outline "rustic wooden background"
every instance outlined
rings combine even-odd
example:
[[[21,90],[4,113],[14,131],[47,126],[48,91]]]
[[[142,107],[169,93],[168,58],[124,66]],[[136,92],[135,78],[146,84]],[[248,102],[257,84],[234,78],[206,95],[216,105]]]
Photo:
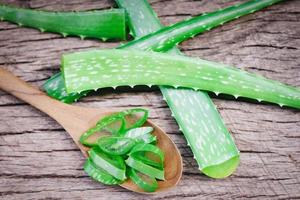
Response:
[[[161,95],[157,88],[146,91],[133,90],[126,88],[118,91],[107,90],[81,100],[78,105],[91,107],[112,106],[123,108],[144,106],[151,110],[151,118],[167,132],[178,146],[183,156],[184,170],[182,180],[176,188],[167,192],[150,196],[135,194],[117,186],[113,187],[103,185],[93,181],[82,170],[84,158],[71,139],[56,122],[44,114],[0,90],[0,199],[165,199],[185,198],[190,199],[221,199],[225,198],[256,199],[296,199],[300,197],[300,112],[296,110],[272,105],[265,105],[224,98],[213,98],[227,126],[234,137],[237,145],[241,152],[241,163],[235,174],[225,180],[214,180],[203,175],[197,170],[197,166],[187,145]],[[188,55],[231,64],[239,67],[291,85],[300,87],[300,1],[293,0],[284,2],[227,24],[183,43],[180,48]],[[59,69],[60,55],[66,52],[98,47],[103,48],[111,48],[117,46],[117,42],[104,43],[94,40],[82,40],[74,37],[64,38],[57,34],[43,33],[33,29],[21,28],[6,22],[0,22],[0,66],[8,69],[32,84],[39,86]],[[191,15],[196,15],[234,4],[243,1],[229,0],[204,0],[200,1],[184,0],[152,0],[151,4],[161,20],[166,25],[182,20]],[[113,1],[78,0],[50,1],[43,0],[5,1],[0,2],[30,8],[48,10],[78,10],[103,9],[113,7]]]

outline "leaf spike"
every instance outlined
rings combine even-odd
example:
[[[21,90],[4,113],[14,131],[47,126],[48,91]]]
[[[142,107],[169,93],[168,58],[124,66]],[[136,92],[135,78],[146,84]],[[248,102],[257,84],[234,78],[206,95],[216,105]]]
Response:
[[[69,34],[62,32],[64,33],[61,33],[62,36],[65,37]]]
[[[285,105],[281,103],[277,104],[281,107],[283,107]]]
[[[171,112],[171,115],[174,119],[175,116],[173,112]]]
[[[132,30],[130,30],[129,33],[131,36],[134,36],[134,32],[133,34]]]
[[[39,28],[40,32],[43,32],[41,33],[45,32],[45,29],[41,28]]]
[[[181,131],[182,133],[183,130],[181,126],[179,124],[179,131]]]
[[[217,97],[220,93],[221,92],[214,91],[215,95],[217,95]]]
[[[80,39],[83,40],[84,40],[86,36],[82,35],[79,35]]]
[[[18,26],[23,26],[23,24],[22,23],[18,23],[17,22]]]
[[[107,41],[109,39],[105,37],[103,37],[101,38],[103,42]]]

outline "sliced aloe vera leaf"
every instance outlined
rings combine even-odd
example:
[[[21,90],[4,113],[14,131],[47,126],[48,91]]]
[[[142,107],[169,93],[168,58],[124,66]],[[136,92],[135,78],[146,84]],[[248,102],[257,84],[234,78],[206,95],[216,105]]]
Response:
[[[98,147],[103,151],[108,154],[113,155],[124,155],[130,151],[136,143],[133,139],[123,137],[105,136],[104,137],[100,137],[97,142]]]
[[[158,178],[156,179],[164,180],[164,170],[156,168],[146,164],[139,160],[133,157],[129,156],[127,160],[125,160],[126,164],[130,167],[142,173],[151,177]]]
[[[139,143],[133,148],[129,154],[132,157],[141,161],[146,164],[163,170],[164,168],[164,154],[157,146],[149,144],[141,143]]]
[[[131,180],[143,190],[146,192],[155,192],[158,187],[158,184],[155,178],[148,176],[144,174],[140,173],[135,170],[131,168],[129,168],[128,171],[128,175]]]
[[[91,159],[89,158],[88,158],[85,163],[84,166],[84,171],[91,177],[95,180],[104,184],[110,185],[114,185],[122,183],[122,181],[117,179],[113,176],[107,173],[106,171],[99,167],[95,165]]]
[[[120,116],[122,116],[126,122],[125,126],[125,130],[122,132],[124,133],[129,130],[135,128],[141,127],[147,120],[148,119],[149,111],[145,109],[141,108],[133,108],[135,109],[130,109],[120,112]]]
[[[138,144],[134,146],[134,148],[130,151],[129,155],[131,156],[135,156],[138,153],[150,153],[154,155],[155,155],[157,162],[162,164],[161,165],[163,166],[164,158],[164,152],[158,147],[154,145],[150,144],[142,143],[138,143]]]
[[[119,135],[119,133],[123,132],[125,128],[125,122],[123,117],[116,115],[118,114],[112,114],[114,115],[107,116],[101,119],[97,122],[96,126],[91,128],[81,135],[79,140],[81,144],[86,145],[84,146],[90,147],[95,146],[99,136],[107,135],[111,134],[115,135]],[[95,134],[98,133],[98,135]]]
[[[65,55],[63,57],[62,70],[64,74],[66,88],[68,92],[79,92],[96,88],[102,88],[114,86],[133,85],[163,85],[177,87],[182,87],[205,90],[217,93],[229,94],[238,97],[243,97],[255,99],[261,101],[269,102],[296,108],[300,108],[300,89],[277,82],[236,68],[221,64],[204,60],[182,56],[167,55],[162,53],[146,52],[134,50],[123,50],[100,50],[81,52]],[[90,80],[97,80],[92,82]]]
[[[125,137],[131,138],[138,142],[140,142],[151,143],[156,141],[156,136],[154,136],[150,133],[152,133],[154,129],[151,127],[140,127],[138,128],[134,128],[127,131],[124,136]]]
[[[36,10],[30,9],[18,8],[0,5],[0,18],[11,22],[16,23],[22,26],[32,27],[38,29],[42,32],[53,32],[62,34],[64,37],[68,35],[73,35],[81,37],[82,39],[86,37],[96,38],[104,40],[111,39],[126,39],[126,19],[124,9],[113,9],[93,11],[69,12],[53,12]]]
[[[122,157],[114,155],[115,156],[111,156],[106,154],[100,150],[101,149],[97,147],[93,147],[89,152],[89,157],[97,167],[101,168],[114,177],[119,180],[124,181],[126,178],[126,167],[122,158]]]

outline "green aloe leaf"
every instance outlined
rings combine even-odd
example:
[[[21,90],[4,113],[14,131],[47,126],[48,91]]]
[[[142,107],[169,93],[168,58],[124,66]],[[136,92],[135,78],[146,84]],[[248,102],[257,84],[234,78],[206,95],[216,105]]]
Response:
[[[62,59],[62,70],[64,74],[66,88],[69,93],[80,92],[87,90],[103,88],[108,87],[144,85],[160,85],[191,88],[195,90],[205,90],[217,93],[223,93],[235,96],[236,98],[240,96],[254,99],[261,101],[271,102],[296,108],[300,108],[300,89],[286,85],[233,67],[196,58],[191,58],[183,56],[167,55],[163,53],[146,52],[134,50],[100,50],[80,52],[64,55]]]
[[[73,35],[81,37],[83,39],[86,37],[96,38],[104,40],[111,39],[126,39],[126,18],[125,14],[124,9],[115,9],[95,11],[75,12],[51,12],[11,7],[3,5],[0,5],[0,19],[16,23],[21,26],[31,27],[38,29],[42,32],[53,32],[62,34],[64,37],[68,35]]]
[[[226,128],[218,112],[210,99],[206,93],[183,89],[172,89],[163,87],[159,87],[162,93],[171,110],[173,116],[176,120],[188,143],[191,148],[200,170],[208,176],[215,178],[223,178],[232,174],[239,164],[239,152],[234,143],[233,139]],[[162,28],[162,26],[153,10],[146,0],[117,0],[118,5],[127,11],[129,18],[129,23],[130,29],[133,33],[134,37],[138,38]],[[218,127],[219,131],[215,134],[218,135],[210,142],[210,146],[205,150],[198,145],[198,138],[203,135],[203,130],[207,131],[212,134],[215,130],[214,127]],[[217,144],[219,151],[223,150],[221,154],[215,155],[208,149]],[[180,101],[175,100],[184,98],[186,99],[193,105],[187,104],[181,105]],[[180,54],[180,51],[176,48],[174,48],[167,53],[174,54]],[[205,157],[210,157],[210,161],[204,160],[202,156],[205,152],[206,153]],[[227,142],[222,139],[220,138],[226,138]],[[137,11],[136,7],[140,8]]]

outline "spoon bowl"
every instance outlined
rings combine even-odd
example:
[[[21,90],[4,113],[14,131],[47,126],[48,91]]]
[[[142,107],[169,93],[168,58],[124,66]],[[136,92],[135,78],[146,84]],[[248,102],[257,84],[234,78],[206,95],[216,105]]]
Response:
[[[113,108],[106,109],[90,108],[75,106],[62,103],[47,96],[47,95],[23,81],[4,69],[0,68],[0,88],[8,93],[9,93],[30,104],[55,119],[70,135],[85,157],[87,157],[88,148],[79,143],[80,136],[86,131],[95,125],[102,118],[108,115],[110,115],[118,111],[117,109]],[[165,181],[158,181],[159,188],[155,192],[161,192],[176,186],[180,179],[182,174],[182,159],[178,149],[174,143],[165,132],[151,121],[147,120],[144,126],[151,126],[155,129],[153,133],[157,138],[157,146],[165,153],[165,160],[164,164],[165,168]],[[129,179],[120,185],[131,191],[142,193],[147,193],[142,190]]]

